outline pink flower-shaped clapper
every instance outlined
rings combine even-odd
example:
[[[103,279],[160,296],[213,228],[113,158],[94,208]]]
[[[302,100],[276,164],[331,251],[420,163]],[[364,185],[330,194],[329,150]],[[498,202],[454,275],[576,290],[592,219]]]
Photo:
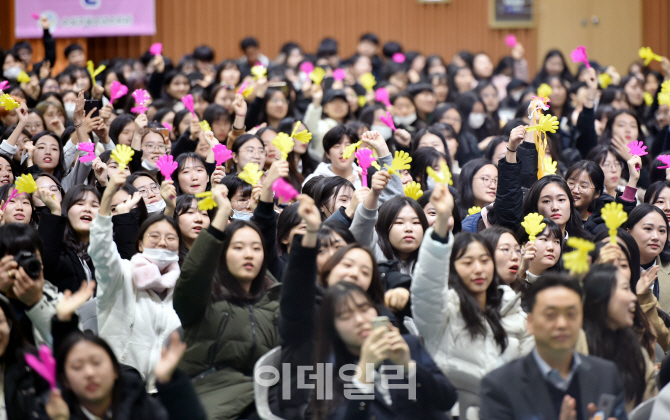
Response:
[[[149,93],[146,90],[142,89],[136,89],[132,94],[133,97],[138,105],[143,106],[147,101],[150,97]]]
[[[307,61],[306,61],[299,65],[300,72],[301,71],[307,74],[311,73],[314,69],[314,66],[311,62]]]

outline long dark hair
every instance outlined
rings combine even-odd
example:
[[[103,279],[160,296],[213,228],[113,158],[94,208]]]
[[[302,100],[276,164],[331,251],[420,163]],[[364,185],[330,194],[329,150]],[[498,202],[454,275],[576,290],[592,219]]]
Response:
[[[410,167],[409,172],[413,180],[420,183],[422,191],[426,191],[429,189],[428,184],[428,177],[426,171],[428,167],[435,169],[439,169],[440,165],[440,159],[443,158],[447,162],[447,166],[451,169],[450,159],[447,155],[443,154],[436,149],[431,147],[424,147],[415,150],[412,154],[412,164]]]
[[[365,252],[370,256],[372,263],[371,283],[367,291],[364,291],[372,302],[379,305],[384,305],[384,290],[377,262],[372,252],[366,247],[354,242],[355,243],[350,243],[346,246],[339,249],[323,266],[320,273],[320,283],[324,288],[328,288],[328,278],[333,269],[336,267],[348,252],[354,249],[359,249]]]
[[[34,146],[37,147],[37,142],[42,138],[46,136],[50,136],[56,140],[59,148],[59,160],[58,164],[54,169],[53,175],[60,180],[66,175],[67,170],[65,166],[65,162],[63,149],[63,145],[61,139],[55,134],[51,132],[47,131],[43,131],[33,136],[31,140]]]
[[[599,264],[591,267],[583,282],[584,288],[584,313],[583,326],[588,342],[589,354],[613,361],[616,365],[623,379],[626,401],[633,401],[636,406],[642,401],[646,386],[645,376],[646,366],[641,346],[635,332],[632,328],[624,328],[612,331],[608,326],[608,306],[617,282],[617,268],[609,264]]]
[[[173,227],[176,232],[178,237],[180,247],[182,242],[181,233],[178,224],[172,217],[168,216],[161,212],[155,213],[150,216],[140,225],[135,243],[135,251],[139,253],[139,244],[142,240],[147,230],[154,224],[162,221],[166,221]]]
[[[670,188],[670,181],[664,180],[661,181],[657,181],[651,184],[645,193],[644,198],[644,203],[646,203],[654,205],[662,191],[666,188]]]
[[[404,261],[400,258],[399,252],[391,245],[389,233],[398,215],[403,208],[407,206],[411,207],[416,213],[421,224],[424,234],[428,228],[428,221],[422,208],[414,199],[407,197],[396,196],[384,203],[379,209],[378,218],[375,227],[378,237],[377,243],[385,258],[397,261],[408,269],[411,270],[418,257],[419,247]]]
[[[465,327],[473,340],[477,335],[486,336],[487,330],[484,322],[488,322],[496,342],[500,348],[500,353],[504,352],[508,344],[507,334],[503,326],[500,312],[503,292],[497,288],[500,283],[495,266],[494,251],[487,241],[479,235],[467,232],[460,232],[455,238],[451,255],[448,280],[449,286],[455,290],[460,300],[460,311],[465,323]],[[476,242],[480,243],[488,252],[494,266],[493,279],[486,292],[486,307],[483,311],[479,304],[458,275],[455,268],[455,262],[462,257],[470,244]]]
[[[240,229],[249,227],[254,230],[258,235],[262,244],[262,250],[266,249],[262,232],[254,223],[242,220],[233,220],[224,230],[223,252],[220,257],[212,286],[212,297],[215,302],[223,300],[245,301],[256,300],[262,296],[269,286],[269,280],[266,276],[267,262],[267,258],[264,257],[260,270],[256,278],[252,282],[249,292],[245,291],[234,276],[230,273],[226,260],[226,255],[232,239],[235,233]]]
[[[291,230],[302,222],[302,218],[298,214],[299,203],[295,203],[286,207],[279,216],[277,220],[277,232],[276,236],[277,240],[277,244],[282,254],[287,254],[291,244],[284,244],[282,241],[289,238]]]
[[[634,112],[626,109],[619,109],[621,110],[616,110],[608,116],[608,120],[606,126],[598,140],[600,144],[611,145],[612,134],[615,121],[620,115],[625,114],[632,116],[636,120],[638,128],[638,135],[635,140],[645,141],[645,137],[642,130],[642,125],[640,122],[640,120]]]
[[[584,171],[594,185],[594,199],[589,203],[588,208],[589,211],[594,211],[596,201],[602,196],[605,176],[600,164],[590,160],[582,160],[573,164],[567,171],[565,175],[566,183],[572,176],[579,177]]]
[[[70,208],[85,197],[89,193],[93,194],[96,199],[100,202],[101,196],[98,190],[94,186],[88,185],[76,185],[69,190],[65,195],[61,204],[62,210],[62,214],[66,216],[66,224],[63,242],[64,245],[74,250],[78,257],[84,261],[90,267],[92,267],[92,262],[87,252],[88,242],[82,242],[78,235],[74,230],[67,216]]]
[[[197,208],[197,200],[195,196],[190,194],[184,194],[177,197],[175,210],[174,215],[175,222],[179,225],[179,220],[180,216],[184,214],[189,210],[195,205],[196,211],[200,212],[201,210]],[[180,264],[183,262],[189,250],[186,247],[185,241],[181,241],[179,248]],[[210,218],[210,223],[213,216],[213,212],[214,211],[210,210],[206,212]]]
[[[592,235],[583,228],[581,218],[575,208],[573,198],[569,188],[566,182],[562,177],[555,175],[548,175],[543,177],[534,183],[525,197],[523,205],[523,214],[535,213],[539,213],[538,208],[538,204],[542,190],[551,183],[555,183],[567,194],[570,207],[570,217],[566,224],[565,230],[570,236],[574,236],[586,239],[591,239]]]
[[[79,343],[85,341],[93,344],[103,349],[110,358],[117,377],[112,389],[112,401],[111,405],[112,417],[114,419],[123,398],[123,383],[120,364],[109,344],[103,339],[88,331],[86,332],[74,332],[70,334],[60,343],[54,343],[56,363],[56,375],[59,383],[64,384],[68,383],[65,371],[65,365],[69,354],[74,346]],[[62,391],[63,400],[68,404],[71,413],[76,415],[80,418],[87,418],[81,409],[81,405],[77,397],[69,387],[65,386]]]
[[[8,299],[4,296],[0,296],[0,308],[4,313],[6,320],[9,325],[9,338],[7,346],[4,352],[0,357],[0,362],[2,362],[5,368],[16,363],[23,363],[24,359],[24,354],[30,350],[32,350],[31,346],[25,338],[22,331],[21,324],[16,315]]]
[[[462,168],[459,177],[459,181],[457,186],[459,198],[456,203],[459,213],[464,220],[468,215],[468,209],[475,205],[473,187],[474,177],[478,171],[487,165],[492,165],[494,164],[490,161],[481,158],[472,160],[465,164]]]
[[[546,55],[543,61],[542,67],[535,79],[534,85],[537,87],[542,83],[546,82],[548,76],[548,72],[546,70],[546,62],[551,58],[557,56],[563,61],[564,68],[560,75],[561,79],[568,82],[574,82],[574,77],[571,73],[568,67],[565,59],[561,51],[556,49],[551,49]]]
[[[182,191],[178,176],[183,171],[185,166],[188,161],[194,161],[201,164],[206,173],[207,171],[207,165],[204,158],[197,154],[193,152],[187,152],[179,155],[175,160],[178,164],[177,168],[174,175],[174,185],[178,196],[185,193]],[[209,174],[207,174],[206,186],[206,190],[210,190],[209,179]]]
[[[302,171],[298,171],[298,166],[295,161],[295,152],[291,151],[288,156],[287,160],[289,163],[289,179],[294,187],[299,190],[305,178],[315,171],[318,164],[310,155],[308,151],[307,151],[299,157],[300,161],[302,164]],[[291,135],[296,123],[296,118],[288,117],[282,120],[278,125],[277,130],[286,134]]]
[[[655,212],[661,216],[666,225],[666,233],[670,234],[670,227],[667,218],[662,210],[654,205],[647,203],[642,203],[635,207],[628,215],[628,220],[621,226],[628,231],[631,231],[637,223],[651,212]],[[670,262],[670,241],[668,239],[664,245],[663,243],[663,249],[659,256],[662,264],[664,265]]]
[[[351,188],[352,191],[356,191],[353,185],[349,180],[339,176],[331,176],[323,179],[316,185],[312,195],[314,199],[316,207],[318,208],[322,216],[322,220],[326,220],[328,216],[323,212],[322,207],[326,207],[329,212],[335,203],[333,202],[337,197],[340,191],[344,188]]]

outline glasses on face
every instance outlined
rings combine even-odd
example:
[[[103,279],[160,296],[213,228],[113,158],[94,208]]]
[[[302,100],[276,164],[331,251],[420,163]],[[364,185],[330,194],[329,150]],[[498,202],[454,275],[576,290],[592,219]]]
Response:
[[[138,188],[138,192],[144,197],[148,196],[150,191],[157,194],[160,193],[160,188],[158,184],[154,183]]]
[[[265,157],[267,153],[265,149],[261,148],[248,147],[243,149],[243,150],[246,155],[254,157],[257,156],[261,157]]]
[[[270,101],[271,103],[276,104],[288,104],[288,100],[279,98],[271,98]]]
[[[477,179],[480,179],[483,185],[488,187],[493,186],[497,186],[498,184],[498,178],[492,178],[485,176],[483,176]]]
[[[39,131],[37,130],[43,131],[43,129],[44,129],[42,124],[33,124],[31,125],[26,125],[25,127],[29,132],[32,131]]]
[[[163,143],[148,143],[143,146],[143,148],[149,151],[158,151],[161,153],[165,153],[167,148],[165,144]]]
[[[604,169],[608,169],[613,170],[622,169],[623,167],[622,163],[620,161],[617,161],[613,162],[605,162],[601,165]]]
[[[512,252],[517,254],[520,257],[522,253],[521,248],[518,246],[513,247],[506,245],[502,245],[504,246],[499,246],[497,249],[501,250],[505,256],[508,256],[512,255]]]
[[[249,207],[250,202],[250,198],[248,196],[247,198],[243,198],[237,199],[232,200],[232,203],[238,207],[238,208],[245,209]]]
[[[163,235],[157,232],[152,232],[145,235],[145,237],[150,245],[157,245],[161,240],[165,240],[166,244],[170,245],[178,242],[178,237],[176,234],[170,233]]]
[[[585,182],[578,183],[574,181],[568,179],[567,184],[570,190],[572,190],[576,188],[579,192],[587,192],[590,190],[595,188],[595,187]]]

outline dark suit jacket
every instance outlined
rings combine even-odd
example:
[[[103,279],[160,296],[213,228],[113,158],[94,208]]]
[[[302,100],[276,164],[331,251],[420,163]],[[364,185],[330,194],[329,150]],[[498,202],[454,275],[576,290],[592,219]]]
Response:
[[[555,410],[545,381],[532,353],[526,356],[513,361],[487,374],[482,380],[481,387],[480,420],[557,420],[558,416]],[[581,364],[578,369],[578,377],[581,394],[581,404],[578,408],[584,420],[589,418],[587,407],[589,403],[598,404],[601,394],[610,394],[616,397],[611,416],[621,420],[627,420],[623,384],[615,364],[604,359],[580,354]]]
[[[374,400],[348,400],[328,416],[329,420],[360,420],[367,419],[388,420],[392,419],[415,420],[435,420],[447,418],[445,414],[455,403],[457,399],[457,394],[455,389],[437,366],[416,337],[408,335],[402,335],[409,347],[412,359],[416,362],[416,400],[409,400],[407,389],[390,389],[392,406],[388,406],[379,392],[375,389]],[[399,380],[388,380],[392,384],[400,384]]]

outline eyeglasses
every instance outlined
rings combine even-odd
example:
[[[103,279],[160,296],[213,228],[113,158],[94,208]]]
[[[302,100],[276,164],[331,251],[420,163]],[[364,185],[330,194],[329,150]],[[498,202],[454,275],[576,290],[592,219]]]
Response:
[[[605,169],[611,169],[615,170],[618,169],[622,169],[623,167],[622,163],[620,161],[617,161],[613,162],[605,162],[602,164],[600,165]]]
[[[163,238],[167,244],[173,244],[178,242],[178,236],[174,234],[170,233],[165,235],[163,235],[157,232],[152,232],[145,235],[145,236],[150,244],[155,245],[159,243]]]
[[[577,188],[578,191],[583,192],[587,192],[590,190],[595,188],[595,187],[584,182],[583,182],[579,184],[571,180],[567,180],[567,184],[570,190]]]
[[[260,148],[248,147],[244,149],[243,149],[246,155],[254,156],[258,156],[262,157],[266,156],[267,152],[264,148]]]
[[[497,249],[501,250],[505,256],[509,256],[511,252],[515,253],[519,256],[523,255],[522,254],[521,248],[518,246],[511,248],[513,247],[503,245],[503,246],[498,247]]]
[[[155,151],[157,150],[162,153],[165,153],[167,148],[165,144],[163,143],[158,143],[156,144],[152,143],[148,143],[143,146],[143,149],[145,149],[149,151]]]
[[[288,100],[284,99],[276,98],[271,98],[270,101],[271,103],[276,104],[288,104]]]
[[[241,199],[233,200],[233,204],[237,205],[238,208],[248,208],[250,203],[250,198],[243,198]]]
[[[486,176],[481,176],[483,177],[477,178],[481,180],[483,185],[488,187],[489,186],[497,186],[498,184],[498,178],[490,178]]]
[[[144,197],[148,196],[150,191],[157,194],[160,192],[160,188],[158,184],[154,183],[145,186],[138,188],[138,192]]]
[[[38,130],[44,130],[44,126],[41,124],[34,124],[30,125],[26,125],[25,127],[29,132],[33,130],[37,131]]]

